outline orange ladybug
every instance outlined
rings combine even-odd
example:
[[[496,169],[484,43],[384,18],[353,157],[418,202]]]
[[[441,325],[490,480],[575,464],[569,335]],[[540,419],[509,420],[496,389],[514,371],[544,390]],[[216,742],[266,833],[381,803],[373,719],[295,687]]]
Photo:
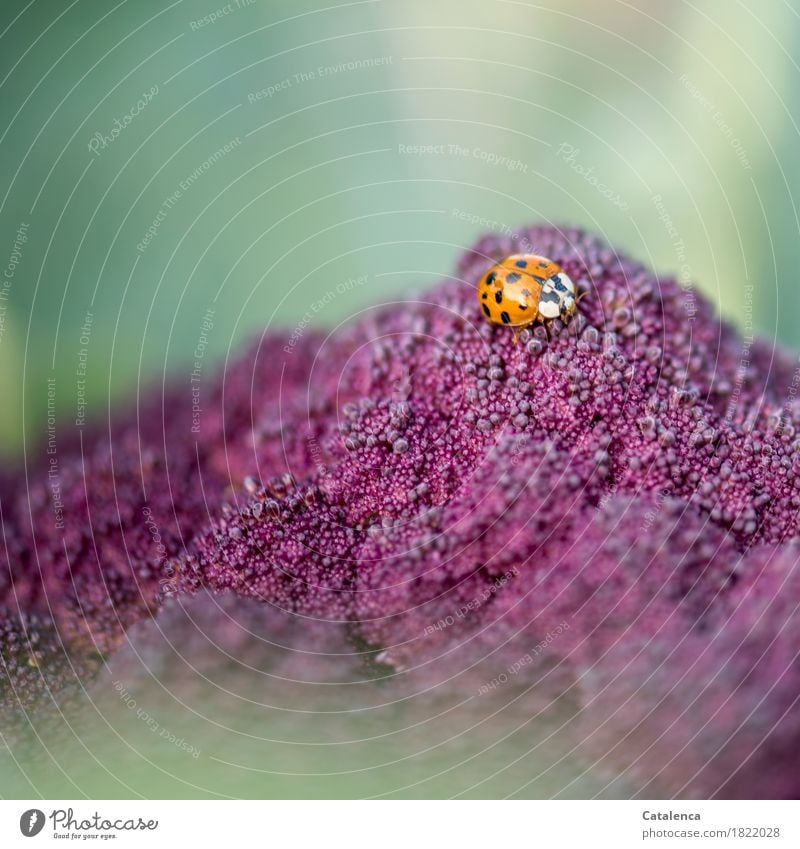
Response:
[[[482,277],[478,286],[478,299],[484,315],[490,322],[515,328],[517,333],[525,326],[537,321],[545,323],[559,317],[565,322],[577,313],[579,299],[575,284],[558,264],[542,256],[531,254],[514,254],[493,265]]]

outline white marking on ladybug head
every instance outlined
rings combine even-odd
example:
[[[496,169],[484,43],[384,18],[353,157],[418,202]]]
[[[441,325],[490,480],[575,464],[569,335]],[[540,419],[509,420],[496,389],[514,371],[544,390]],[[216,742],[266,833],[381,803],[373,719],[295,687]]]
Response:
[[[539,304],[539,312],[542,317],[548,319],[557,318],[560,313],[560,299],[553,299],[553,300],[542,298]]]

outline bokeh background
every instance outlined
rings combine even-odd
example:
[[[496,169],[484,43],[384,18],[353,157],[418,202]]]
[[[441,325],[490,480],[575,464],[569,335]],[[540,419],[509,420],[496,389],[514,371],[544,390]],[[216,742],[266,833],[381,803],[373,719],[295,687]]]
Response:
[[[351,2],[248,0],[3,0],[0,27],[0,449],[4,466],[32,462],[41,455],[49,414],[67,430],[78,415],[97,422],[168,380],[188,381],[198,346],[209,371],[265,327],[334,326],[363,307],[427,285],[452,272],[459,252],[485,230],[504,232],[537,221],[578,224],[599,232],[617,248],[703,292],[740,328],[799,347],[798,124],[800,117],[800,14],[791,2],[555,0],[358,0]],[[86,698],[85,708],[26,762],[7,751],[0,756],[0,795],[89,796],[167,795],[550,795],[614,794],[616,779],[543,748],[517,762],[519,718],[507,711],[472,734],[473,718],[429,705],[423,718],[405,703],[366,712],[360,700],[292,683],[287,705],[276,707],[271,695],[282,679],[225,671],[203,676],[188,660],[163,668],[132,648]],[[158,732],[110,685],[124,674],[131,696],[158,724]],[[165,684],[177,675],[193,679],[180,694]],[[186,746],[162,740],[163,728]]]

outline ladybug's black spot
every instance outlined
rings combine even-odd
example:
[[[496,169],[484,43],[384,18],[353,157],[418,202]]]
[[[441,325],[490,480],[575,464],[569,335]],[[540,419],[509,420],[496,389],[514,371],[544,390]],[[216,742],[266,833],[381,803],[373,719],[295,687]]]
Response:
[[[522,259],[516,261],[515,265],[520,268],[526,268],[527,266],[527,261]]]
[[[521,275],[515,272],[512,272],[507,275],[506,279],[508,283],[514,283],[521,279]]]
[[[549,264],[545,261],[541,261],[537,264],[542,268],[546,268],[548,265]]]
[[[528,309],[528,305],[525,303],[519,303],[518,305],[520,310],[524,311]]]
[[[504,324],[509,324],[510,322],[510,317],[508,313],[509,312],[503,311],[501,314],[501,319]]]
[[[490,272],[485,279],[485,284],[487,285],[491,285],[494,283],[496,276],[496,272]]]
[[[501,304],[503,300],[503,292],[504,291],[500,290],[495,293],[495,300],[497,304]]]
[[[483,293],[482,298],[484,300],[486,300],[488,297],[488,293]]]
[[[485,315],[487,318],[491,318],[491,314],[490,310],[486,304],[482,304],[483,311]]]
[[[525,297],[531,297],[531,293],[529,289],[526,288],[521,291],[521,294]]]

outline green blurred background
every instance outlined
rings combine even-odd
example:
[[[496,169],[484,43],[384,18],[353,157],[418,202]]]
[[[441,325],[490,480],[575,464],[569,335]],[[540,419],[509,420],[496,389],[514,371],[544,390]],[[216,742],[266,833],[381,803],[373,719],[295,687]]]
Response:
[[[452,272],[458,253],[484,230],[504,231],[541,220],[586,226],[642,261],[706,293],[732,321],[794,346],[800,344],[798,324],[798,136],[800,15],[788,2],[535,2],[524,0],[366,0],[326,6],[322,0],[178,0],[3,0],[0,24],[0,263],[0,447],[6,464],[37,452],[44,436],[48,378],[55,379],[58,421],[73,421],[80,392],[88,419],[104,419],[110,407],[166,375],[187,376],[207,311],[214,311],[205,360],[219,361],[245,337],[269,325],[336,324],[360,308]],[[136,761],[135,792],[177,793],[174,770],[195,774],[203,761],[161,765],[159,757],[178,761],[112,699],[106,707],[109,729],[123,726],[127,749],[148,752]],[[89,796],[128,792],[95,773],[110,738],[64,751],[61,761]],[[72,794],[46,760],[35,787]],[[282,783],[249,785],[240,772],[233,794],[281,793]],[[365,795],[373,780],[368,773],[342,792]],[[323,788],[308,779],[306,793],[332,793],[330,781]],[[315,771],[330,770],[323,753]],[[408,771],[432,772],[417,762]]]

